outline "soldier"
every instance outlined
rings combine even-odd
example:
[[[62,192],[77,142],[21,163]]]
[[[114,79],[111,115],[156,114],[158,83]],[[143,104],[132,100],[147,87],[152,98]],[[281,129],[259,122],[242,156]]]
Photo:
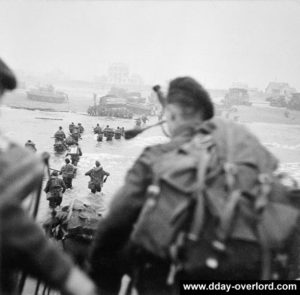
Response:
[[[117,294],[123,274],[129,274],[138,294],[179,294],[180,280],[200,279],[205,280],[244,280],[270,277],[270,263],[268,249],[275,245],[262,230],[275,224],[271,221],[264,227],[260,227],[258,240],[253,224],[260,221],[255,216],[246,227],[247,219],[253,205],[249,198],[258,177],[257,171],[274,171],[278,165],[275,157],[260,144],[256,137],[243,127],[235,123],[213,118],[214,112],[213,104],[206,90],[192,78],[184,77],[171,81],[166,99],[158,92],[165,111],[167,124],[171,139],[168,143],[147,147],[128,172],[123,186],[116,194],[105,217],[100,221],[91,257],[91,275],[101,289],[109,294]],[[299,277],[299,247],[300,243],[299,224],[299,211],[290,209],[294,212],[289,233],[290,240],[285,240],[284,245],[290,247],[292,255],[288,259],[293,262],[293,279]],[[240,211],[240,221],[235,218],[238,211],[232,209],[241,195],[237,190],[240,185],[246,192],[244,207],[245,215]],[[252,195],[253,199],[266,200],[265,185],[261,197]],[[276,236],[280,231],[276,225],[272,230]],[[234,163],[247,163],[238,168]],[[288,216],[282,210],[281,217]],[[232,225],[236,225],[234,235]]]
[[[75,126],[74,125],[73,130],[71,135],[76,142],[78,142],[78,141],[81,137],[79,128],[77,127],[79,126]]]
[[[121,139],[122,133],[122,129],[121,131],[120,127],[117,127],[116,131],[115,129],[115,139]]]
[[[71,189],[72,187],[72,181],[74,177],[76,172],[76,168],[71,164],[70,165],[70,160],[68,158],[64,160],[66,164],[61,168],[60,175],[62,175],[64,183],[65,183],[66,187]]]
[[[94,133],[96,134],[100,134],[102,132],[102,128],[100,127],[98,123],[97,123],[96,127],[94,129]]]
[[[114,130],[112,128],[108,128],[106,132],[107,132],[106,140],[108,141],[112,141],[112,140],[114,136]]]
[[[25,143],[25,147],[33,152],[36,152],[37,150],[35,144],[30,140],[29,140]]]
[[[66,139],[66,143],[68,146],[76,144],[76,140],[71,136],[73,135],[69,135]]]
[[[1,182],[0,199],[0,294],[18,294],[23,291],[16,288],[20,288],[17,281],[19,271],[23,271],[47,284],[52,288],[60,290],[63,294],[92,295],[96,294],[94,286],[91,282],[79,269],[75,268],[70,259],[64,255],[47,240],[44,233],[29,215],[25,211],[22,207],[21,203],[23,199],[37,188],[38,182],[42,180],[44,167],[41,163],[40,159],[27,151],[27,150],[9,142],[5,145],[5,140],[1,137],[1,151],[0,155],[1,169],[0,178]],[[0,58],[0,96],[7,90],[13,90],[16,86],[16,81],[14,75]],[[22,167],[21,171],[27,171],[25,177],[24,173],[18,173]]]
[[[108,135],[109,130],[110,132],[110,128],[108,124],[104,129],[103,131],[104,135],[104,137],[107,137]]]
[[[142,124],[141,118],[139,118],[135,119],[136,123],[135,122],[136,126],[135,124],[136,128],[141,128],[141,124]]]
[[[80,159],[80,156],[82,156],[82,151],[77,142],[72,146],[71,145],[70,150],[66,155],[66,157],[70,155],[71,157],[72,165],[77,166],[78,163]]]
[[[96,167],[93,168],[84,174],[87,176],[90,176],[90,181],[88,185],[88,187],[94,195],[97,192],[101,192],[103,185],[106,180],[106,178],[111,174],[105,171],[104,170],[102,166],[101,166],[99,161],[96,161],[95,164]],[[104,179],[105,175],[107,177]]]
[[[78,128],[80,133],[83,133],[84,132],[84,128],[81,123],[78,123]]]
[[[49,180],[48,181],[44,190],[45,191],[47,195],[47,199],[49,202],[49,207],[53,209],[54,209],[62,203],[63,194],[66,190],[66,186],[63,180],[58,178],[58,173],[57,171],[53,171]]]
[[[69,131],[72,135],[73,131],[73,130],[75,126],[76,125],[72,122],[69,126]]]
[[[65,141],[63,140],[67,137],[66,136],[63,130],[62,131],[62,127],[60,126],[58,131],[54,134],[54,138],[57,140],[61,141]]]
[[[149,120],[146,115],[143,115],[142,118],[143,124],[147,124],[145,123]]]

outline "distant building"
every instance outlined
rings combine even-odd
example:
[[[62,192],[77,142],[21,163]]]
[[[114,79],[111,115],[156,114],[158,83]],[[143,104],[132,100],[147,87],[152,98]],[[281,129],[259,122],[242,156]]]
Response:
[[[114,85],[124,85],[128,84],[129,80],[129,68],[126,64],[120,63],[115,63],[111,65],[108,70],[108,83]]]
[[[291,87],[290,87],[288,83],[276,82],[270,82],[266,88],[265,93],[271,96],[282,96],[280,95],[287,96],[291,96],[291,94],[296,92],[296,89]]]

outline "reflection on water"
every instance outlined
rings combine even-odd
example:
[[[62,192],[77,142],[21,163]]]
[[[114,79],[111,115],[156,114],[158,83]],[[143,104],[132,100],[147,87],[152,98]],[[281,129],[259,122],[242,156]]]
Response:
[[[92,131],[94,126],[98,123],[103,127],[109,125],[113,128],[121,127],[132,128],[134,124],[134,120],[110,118],[99,118],[73,113],[57,113],[37,111],[18,110],[2,107],[0,121],[2,133],[22,145],[29,139],[35,142],[39,152],[48,151],[51,155],[50,166],[55,169],[60,169],[64,163],[65,155],[56,155],[53,151],[53,135],[61,125],[66,133],[68,133],[68,126],[72,121],[76,124],[80,122],[84,126],[85,130],[80,143],[83,154],[78,165],[77,175],[73,182],[74,188],[66,192],[64,196],[63,204],[67,204],[75,197],[90,203],[95,203],[100,211],[104,211],[114,192],[122,185],[125,174],[136,158],[147,145],[163,142],[167,140],[159,127],[149,130],[143,134],[129,141],[123,139],[110,142],[97,142],[95,136]],[[247,125],[270,149],[282,162],[281,169],[288,171],[300,181],[300,163],[299,159],[300,139],[300,126],[256,123]],[[95,160],[99,160],[103,166],[105,170],[111,174],[108,178],[103,190],[103,193],[94,195],[90,193],[87,187],[89,178],[83,174],[93,167]],[[45,195],[43,192],[41,205],[40,216],[44,216],[48,206]],[[157,118],[152,118],[149,124],[156,122]]]

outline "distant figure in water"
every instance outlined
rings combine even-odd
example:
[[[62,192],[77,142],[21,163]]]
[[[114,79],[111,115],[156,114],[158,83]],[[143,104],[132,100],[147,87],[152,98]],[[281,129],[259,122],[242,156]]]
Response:
[[[146,115],[143,115],[142,118],[143,124],[147,124],[145,123],[149,120]]]
[[[25,143],[25,147],[30,150],[34,152],[38,151],[37,150],[35,144],[30,140],[29,140]]]
[[[140,128],[142,123],[141,118],[137,118],[136,121],[136,128]]]

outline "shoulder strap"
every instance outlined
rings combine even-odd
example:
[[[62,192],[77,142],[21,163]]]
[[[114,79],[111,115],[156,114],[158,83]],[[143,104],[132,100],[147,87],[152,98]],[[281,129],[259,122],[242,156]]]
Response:
[[[192,240],[197,240],[201,230],[202,230],[205,215],[204,204],[205,200],[204,199],[205,197],[203,193],[205,186],[205,178],[207,170],[211,156],[209,150],[213,145],[212,137],[209,135],[197,134],[192,141],[193,147],[197,152],[196,157],[197,155],[197,188],[195,192],[196,202],[192,224],[190,230],[188,234],[188,238]]]

